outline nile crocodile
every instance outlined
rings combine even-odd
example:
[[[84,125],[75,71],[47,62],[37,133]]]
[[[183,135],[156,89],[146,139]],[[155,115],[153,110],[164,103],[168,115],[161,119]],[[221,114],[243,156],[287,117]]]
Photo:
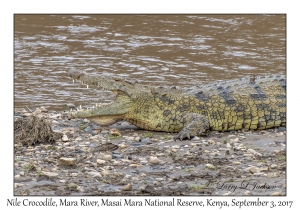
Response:
[[[98,105],[90,109],[84,109],[80,108],[69,113],[69,118],[87,118],[101,125],[109,125],[121,120],[125,120],[142,129],[157,131],[174,132],[179,132],[173,139],[181,139],[197,136],[210,130],[225,131],[244,129],[265,129],[282,126],[286,125],[286,82],[285,75],[258,76],[256,77],[250,76],[238,79],[217,82],[210,84],[187,88],[175,87],[159,87],[143,86],[133,81],[118,77],[98,76],[92,76],[80,71],[74,70],[69,71],[71,78],[81,80],[83,84],[90,85],[96,85],[102,88],[113,92],[115,96],[115,101],[109,104],[103,105]]]

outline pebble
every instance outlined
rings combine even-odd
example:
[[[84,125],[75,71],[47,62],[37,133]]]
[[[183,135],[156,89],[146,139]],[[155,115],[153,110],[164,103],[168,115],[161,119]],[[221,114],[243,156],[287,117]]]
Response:
[[[229,192],[223,194],[223,196],[228,196],[232,194],[233,193],[229,191]]]
[[[123,192],[124,191],[131,191],[132,189],[132,184],[128,184],[122,187]]]
[[[59,180],[60,183],[66,183],[66,180]]]
[[[253,154],[257,156],[262,156],[262,154],[252,149],[248,149],[248,152]]]
[[[101,164],[99,165],[106,163],[106,161],[101,159],[98,159],[96,160],[97,164]]]
[[[196,136],[192,138],[191,141],[201,140],[200,139],[200,138]]]
[[[253,166],[250,167],[245,170],[253,174],[254,173],[258,172],[257,168]]]
[[[259,172],[255,173],[252,174],[255,176],[260,176],[264,174],[260,172]]]
[[[66,104],[67,107],[71,109],[76,109],[76,106],[74,105],[75,104],[70,103]]]
[[[210,139],[210,140],[207,141],[208,144],[213,145],[215,144],[215,141]]]
[[[97,157],[98,159],[107,160],[112,160],[112,155],[108,154],[99,153]]]
[[[73,177],[77,177],[78,175],[78,173],[71,173],[70,175]]]
[[[247,191],[243,194],[246,195],[253,195],[251,191]]]
[[[19,179],[20,178],[20,174],[14,176],[15,179]]]
[[[273,192],[275,193],[271,194],[271,196],[281,196],[281,192]]]
[[[66,134],[64,134],[62,138],[62,141],[65,142],[69,141],[69,140]]]
[[[158,164],[159,163],[159,159],[158,158],[154,156],[150,156],[149,158],[149,162],[153,164]]]
[[[206,164],[205,166],[210,169],[216,169],[216,167],[214,165],[210,164]]]
[[[24,184],[19,183],[15,183],[14,186],[15,188],[19,188],[23,186]]]
[[[72,166],[76,165],[76,160],[75,158],[71,158],[61,157],[59,160],[59,165],[62,166]]]
[[[102,176],[100,172],[87,172],[87,174],[93,177],[96,177],[101,178]]]
[[[124,148],[128,147],[124,144],[123,144],[119,146],[121,147],[120,148],[124,149]]]
[[[140,141],[141,143],[146,144],[152,144],[151,140],[148,138],[142,138]]]
[[[85,123],[90,123],[90,120],[89,120],[85,118],[83,121]]]
[[[43,175],[44,175],[49,178],[54,178],[58,177],[59,174],[52,172],[50,172],[42,171]]]
[[[142,165],[134,163],[133,163],[128,166],[133,167],[137,167],[142,166]]]
[[[121,134],[118,129],[112,128],[114,129],[110,129],[110,134],[114,136],[121,136]]]
[[[277,165],[275,164],[273,164],[269,167],[272,169],[276,169],[277,167]]]
[[[132,137],[124,136],[124,139],[128,141],[133,141],[135,137]]]
[[[89,126],[83,130],[87,133],[91,133],[93,131],[91,127]]]

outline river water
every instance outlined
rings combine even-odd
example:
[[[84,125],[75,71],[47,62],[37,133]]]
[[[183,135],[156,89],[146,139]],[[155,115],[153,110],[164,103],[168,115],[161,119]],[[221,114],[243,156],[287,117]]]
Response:
[[[236,78],[248,75],[266,75],[278,73],[286,74],[286,15],[280,15],[168,15],[88,15],[14,15],[14,103],[15,108],[27,107],[32,108],[42,106],[55,110],[63,110],[66,103],[89,105],[101,102],[110,102],[113,98],[112,93],[92,87],[88,89],[79,83],[72,83],[67,72],[71,69],[79,69],[91,73],[122,76],[137,80],[143,84],[193,86],[220,80]]]

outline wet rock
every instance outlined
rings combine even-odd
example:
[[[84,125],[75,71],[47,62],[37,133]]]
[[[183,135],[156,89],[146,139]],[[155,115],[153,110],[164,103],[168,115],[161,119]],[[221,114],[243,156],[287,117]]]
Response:
[[[58,173],[50,172],[42,171],[43,175],[44,175],[49,178],[54,178],[58,177],[59,174]]]
[[[92,133],[93,130],[92,129],[90,126],[87,127],[83,130],[87,133]]]
[[[141,143],[146,144],[152,144],[151,140],[148,138],[142,138],[140,141]]]
[[[128,184],[122,187],[123,192],[124,191],[131,191],[132,189],[132,184]]]
[[[200,138],[196,136],[191,139],[193,141],[200,140]]]
[[[122,158],[123,158],[125,157],[119,154],[113,154],[112,157],[117,159]]]
[[[62,166],[72,166],[76,165],[76,160],[75,158],[71,158],[61,157],[59,160],[59,165]]]
[[[140,137],[136,137],[135,136],[134,141],[139,142],[141,141],[141,138]]]
[[[278,127],[278,131],[286,131],[286,127]]]
[[[159,163],[159,159],[158,158],[154,156],[150,156],[149,158],[149,162],[152,164],[158,164]]]
[[[103,130],[102,129],[101,134],[109,134],[109,130]]]

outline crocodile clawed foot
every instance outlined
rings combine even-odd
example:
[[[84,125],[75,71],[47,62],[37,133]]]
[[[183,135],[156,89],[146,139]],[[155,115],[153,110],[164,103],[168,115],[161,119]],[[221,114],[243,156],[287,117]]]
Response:
[[[173,137],[174,142],[175,141],[177,140],[181,141],[187,139],[189,140],[195,136],[191,134],[187,131],[182,130],[182,132],[181,130],[178,134]]]

